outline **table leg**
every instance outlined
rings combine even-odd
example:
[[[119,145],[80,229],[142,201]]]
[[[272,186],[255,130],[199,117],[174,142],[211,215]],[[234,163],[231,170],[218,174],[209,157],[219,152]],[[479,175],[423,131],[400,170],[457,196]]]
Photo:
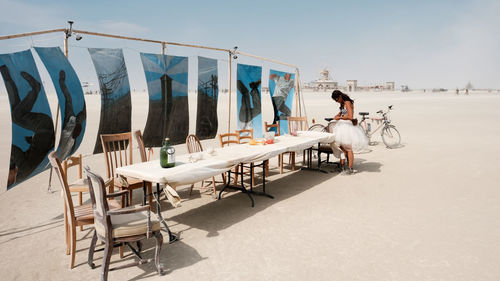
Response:
[[[161,207],[159,197],[160,199],[160,191],[161,193],[160,185],[158,182],[157,185],[156,192],[152,192],[153,197],[156,201],[156,208],[157,210],[156,215],[158,219],[163,225],[169,236],[169,243],[173,243],[178,240],[178,236],[170,231],[170,230],[163,217],[161,213]],[[143,188],[144,194],[143,203],[145,206],[146,202],[146,198],[148,194],[147,195],[146,183],[147,182],[143,181]]]

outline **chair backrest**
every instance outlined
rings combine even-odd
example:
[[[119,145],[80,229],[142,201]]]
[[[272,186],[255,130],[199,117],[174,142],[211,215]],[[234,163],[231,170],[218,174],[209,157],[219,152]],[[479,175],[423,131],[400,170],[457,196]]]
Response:
[[[115,177],[115,170],[116,168],[128,165],[133,164],[132,147],[132,135],[130,131],[126,133],[114,134],[101,134],[101,140],[103,148],[104,155],[107,167],[107,177],[110,178]]]
[[[146,149],[144,144],[144,140],[142,134],[140,130],[136,130],[133,134],[138,144],[138,148],[141,156],[141,160],[142,162],[146,162],[150,160],[152,152],[152,149],[150,148],[148,149],[148,153],[146,153]]]
[[[64,176],[67,183],[68,181],[68,169],[75,166],[78,166],[78,179],[82,179],[83,175],[83,169],[82,155],[80,154],[77,156],[71,156],[62,162],[62,167],[64,171]]]
[[[248,143],[252,138],[253,140],[253,129],[243,129],[241,130],[236,130],[236,134],[238,135],[239,143]]]
[[[303,131],[307,131],[308,130],[307,119],[306,117],[288,117],[289,132]]]
[[[107,237],[111,238],[112,225],[109,217],[107,213],[109,209],[108,203],[106,199],[106,188],[103,179],[98,175],[94,173],[87,167],[84,167],[88,178],[89,184],[89,190],[92,206],[94,217],[94,226],[98,235],[102,237]]]
[[[232,144],[238,144],[239,142],[239,135],[236,133],[227,133],[225,134],[219,134],[219,139],[221,147]]]
[[[275,136],[279,136],[280,134],[280,129],[279,122],[278,122],[275,124],[269,124],[266,122],[264,122],[265,126],[265,130],[266,132],[270,132],[272,128],[276,128]]]
[[[70,217],[75,219],[74,207],[71,195],[67,181],[67,176],[65,170],[64,170],[60,161],[55,151],[53,151],[49,153],[48,158],[51,164],[54,169],[57,176],[61,184],[64,197],[66,206],[70,213]],[[70,220],[71,222],[72,224],[72,220]]]
[[[203,148],[199,139],[199,138],[192,134],[191,134],[187,136],[186,141],[187,149],[189,153],[192,153],[199,152],[203,151]]]

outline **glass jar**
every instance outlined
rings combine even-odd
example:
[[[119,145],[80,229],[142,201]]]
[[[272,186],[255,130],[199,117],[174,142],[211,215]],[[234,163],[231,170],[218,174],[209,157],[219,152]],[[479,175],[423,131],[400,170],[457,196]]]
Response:
[[[170,168],[175,166],[175,148],[170,145],[170,141],[169,138],[165,138],[164,142],[163,140],[163,145],[160,150],[160,164],[162,168]]]

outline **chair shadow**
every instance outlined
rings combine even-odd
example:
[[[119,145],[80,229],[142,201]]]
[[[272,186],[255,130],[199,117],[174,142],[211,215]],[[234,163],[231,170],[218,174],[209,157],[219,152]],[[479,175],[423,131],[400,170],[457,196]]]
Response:
[[[200,261],[207,259],[207,257],[202,257],[196,249],[181,241],[177,241],[172,244],[168,244],[168,236],[163,232],[163,242],[160,254],[160,262],[163,266],[164,273],[168,274],[176,270],[193,265]],[[155,240],[151,238],[142,240],[142,246],[141,257],[144,259],[152,259],[150,262],[136,266],[144,271],[128,280],[138,280],[158,275],[154,262],[155,248]],[[118,247],[114,247],[110,262],[110,268],[124,265],[139,260],[125,245],[124,259],[119,259]],[[105,247],[98,242],[96,246],[93,262],[95,265],[94,271],[98,271],[100,273],[102,269],[103,253],[102,248]],[[78,248],[76,252],[88,253],[91,236],[93,229],[89,229],[85,236],[89,241],[88,243],[79,243],[87,246]],[[81,266],[87,267],[87,260],[76,265],[76,267]],[[131,243],[135,247],[135,243]]]

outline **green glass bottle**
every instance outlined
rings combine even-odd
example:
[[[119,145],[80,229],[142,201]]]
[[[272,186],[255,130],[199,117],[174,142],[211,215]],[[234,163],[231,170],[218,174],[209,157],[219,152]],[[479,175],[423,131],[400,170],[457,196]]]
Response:
[[[166,168],[170,168],[175,166],[175,148],[170,145],[170,143],[169,138],[165,138],[162,148],[160,150],[160,163],[161,167]]]

